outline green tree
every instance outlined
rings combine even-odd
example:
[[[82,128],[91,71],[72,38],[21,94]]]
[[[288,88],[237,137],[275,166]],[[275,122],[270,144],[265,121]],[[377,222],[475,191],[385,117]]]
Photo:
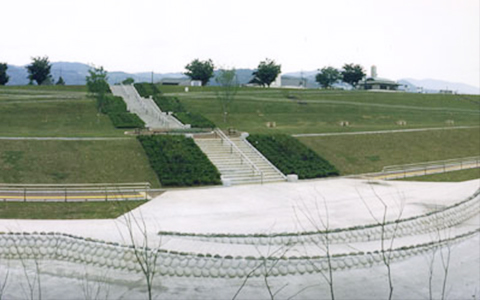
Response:
[[[122,81],[122,84],[126,85],[130,85],[134,83],[136,81],[131,77],[130,77],[126,78],[126,79]]]
[[[57,85],[63,85],[61,86],[65,85],[65,82],[62,76],[60,76],[56,84]]]
[[[9,80],[9,76],[7,74],[8,65],[5,63],[0,63],[0,85],[5,85]]]
[[[203,86],[207,84],[211,77],[213,77],[214,65],[211,59],[205,60],[206,61],[201,61],[197,59],[195,59],[184,68],[189,71],[183,73],[192,79],[193,80],[200,80]]]
[[[316,76],[315,78],[318,83],[324,88],[328,88],[330,87],[336,82],[342,79],[342,75],[341,75],[340,71],[332,67],[325,67],[318,71],[320,71]]]
[[[90,75],[86,76],[87,88],[92,95],[97,98],[97,107],[99,112],[102,111],[105,101],[105,95],[109,90],[107,71],[102,68],[104,67],[93,67],[88,71]]]
[[[356,87],[359,81],[363,79],[366,75],[365,71],[361,65],[357,64],[356,65],[352,63],[353,64],[345,64],[341,73],[343,78],[342,80],[347,83],[351,84],[352,86]]]
[[[275,63],[275,61],[267,58],[265,61],[261,61],[257,68],[258,69],[251,74],[255,77],[248,83],[253,83],[261,85],[270,87],[271,83],[275,81],[278,76],[281,72],[281,65]]]
[[[236,69],[227,70],[229,69],[220,69],[215,79],[220,86],[219,90],[217,92],[217,98],[220,102],[223,114],[223,118],[224,122],[227,122],[227,118],[230,104],[234,101],[236,94],[238,90],[238,81],[236,75]]]
[[[28,78],[31,82],[36,81],[37,85],[40,85],[45,82],[49,80],[50,80],[51,83],[51,77],[50,73],[51,69],[51,65],[47,56],[43,57],[34,57],[32,58],[32,62],[30,65],[26,66],[26,68],[29,74]]]

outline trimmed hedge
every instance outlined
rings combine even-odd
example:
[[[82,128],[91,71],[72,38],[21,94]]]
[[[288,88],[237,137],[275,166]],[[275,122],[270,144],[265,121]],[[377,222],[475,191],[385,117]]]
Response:
[[[104,97],[97,100],[97,104],[99,107],[100,112],[104,114],[113,113],[125,112],[127,111],[127,107],[124,101],[121,97],[110,95],[105,95]]]
[[[221,183],[220,174],[216,168],[191,138],[187,138],[183,136],[154,135],[152,136],[138,136],[137,138],[142,145],[149,159],[150,165],[156,173],[160,181],[163,186],[188,186],[213,185]]]
[[[143,120],[142,120],[135,114],[127,112],[115,112],[111,113],[107,113],[110,118],[113,124],[116,128],[144,128],[145,124]]]
[[[178,112],[173,115],[183,123],[186,124],[190,124],[192,128],[215,128],[215,124],[200,114],[187,112]]]
[[[157,87],[157,86],[151,83],[135,83],[134,86],[137,91],[141,97],[146,98],[147,98],[150,96],[154,96],[158,94],[161,94],[161,92]]]
[[[127,112],[127,107],[122,97],[115,96],[111,95],[104,95],[103,97],[97,96],[97,106],[100,112],[108,115],[113,124],[117,128],[145,128],[145,123],[135,114]]]
[[[297,174],[300,179],[316,178],[339,175],[338,171],[333,165],[293,137],[285,135],[261,135],[253,134],[246,139],[255,147],[270,161],[280,170],[285,174]]]
[[[171,97],[162,95],[160,90],[154,85],[150,83],[135,83],[134,86],[140,95],[145,98],[152,96],[154,101],[161,111],[166,112],[173,112],[173,115],[184,124],[190,124],[192,128],[214,128],[216,127],[214,123],[200,114],[196,113],[189,112],[177,97]]]
[[[158,105],[161,110],[165,112],[172,112],[177,113],[182,112],[186,112],[186,110],[182,103],[175,97],[170,97],[159,95],[157,95],[153,97],[154,102]]]

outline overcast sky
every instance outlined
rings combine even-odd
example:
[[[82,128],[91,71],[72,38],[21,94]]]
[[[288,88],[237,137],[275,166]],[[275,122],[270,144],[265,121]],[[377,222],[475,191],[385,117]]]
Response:
[[[344,63],[359,63],[369,71],[372,64],[377,66],[379,76],[394,79],[409,77],[419,79],[432,78],[480,86],[480,0],[301,0],[290,1],[278,0],[149,0],[0,0],[2,31],[0,38],[0,61],[15,65],[27,65],[33,56],[48,56],[51,62],[63,61],[87,63],[105,67],[109,71],[121,70],[128,72],[154,71],[160,73],[184,71],[184,66],[195,58],[204,59],[211,58],[217,67],[255,68],[262,59],[271,58],[282,65],[282,72],[309,71],[328,66],[340,68]]]

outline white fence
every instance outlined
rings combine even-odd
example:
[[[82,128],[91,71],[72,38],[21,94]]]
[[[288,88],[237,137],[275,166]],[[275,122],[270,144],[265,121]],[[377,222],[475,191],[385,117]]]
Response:
[[[432,174],[436,174],[459,170],[476,168],[480,168],[480,156],[475,157],[470,157],[437,161],[428,162],[412,164],[398,165],[388,166],[384,167],[381,173],[375,174],[370,174],[374,177],[381,179],[394,179],[411,177]]]
[[[47,202],[57,202],[112,201],[135,200],[143,200],[147,199],[147,193],[150,189],[150,183],[146,182],[140,183],[127,183],[117,184],[113,183],[91,184],[4,184],[0,184],[0,201]]]

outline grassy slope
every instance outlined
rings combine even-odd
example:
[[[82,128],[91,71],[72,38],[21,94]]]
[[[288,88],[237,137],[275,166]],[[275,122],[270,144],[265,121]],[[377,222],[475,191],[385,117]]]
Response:
[[[397,179],[404,181],[418,181],[441,182],[458,182],[471,180],[480,178],[480,167],[475,169],[469,169],[465,170],[455,171],[439,174],[435,174],[408,178],[402,179]]]
[[[97,115],[95,105],[92,100],[82,100],[78,101],[71,101],[43,103],[22,103],[0,104],[0,136],[48,136],[53,137],[57,136],[68,137],[96,137],[123,136],[124,130],[115,129],[112,125],[108,117],[104,115]]]
[[[155,187],[159,186],[158,179],[150,167],[145,154],[140,144],[135,139],[106,141],[0,141],[0,182],[11,183],[109,183],[143,182],[148,181]]]
[[[192,112],[199,112],[223,128],[231,127],[252,133],[285,133],[289,134],[307,133],[362,131],[409,128],[440,127],[446,126],[446,120],[454,120],[455,125],[480,125],[479,118],[479,105],[474,101],[480,101],[480,97],[474,96],[468,96],[468,101],[457,95],[423,95],[400,93],[337,92],[327,92],[311,90],[305,91],[295,91],[252,89],[241,89],[231,107],[228,123],[224,123],[220,108],[212,88],[205,92],[178,93],[178,96]],[[266,128],[266,122],[276,122],[276,128]],[[339,125],[340,121],[347,121],[351,124],[348,128]],[[408,125],[399,127],[396,123],[401,120],[405,120]],[[293,96],[297,99],[286,99]]]
[[[453,130],[422,132],[341,136],[319,137],[304,137],[299,139],[337,167],[342,175],[380,171],[384,166],[402,164],[431,161],[480,155],[480,129],[463,129],[461,130]]]
[[[123,201],[121,202],[83,202],[61,203],[32,203],[6,202],[0,203],[0,218],[3,219],[101,219],[116,218],[125,213],[145,203],[147,201]]]

